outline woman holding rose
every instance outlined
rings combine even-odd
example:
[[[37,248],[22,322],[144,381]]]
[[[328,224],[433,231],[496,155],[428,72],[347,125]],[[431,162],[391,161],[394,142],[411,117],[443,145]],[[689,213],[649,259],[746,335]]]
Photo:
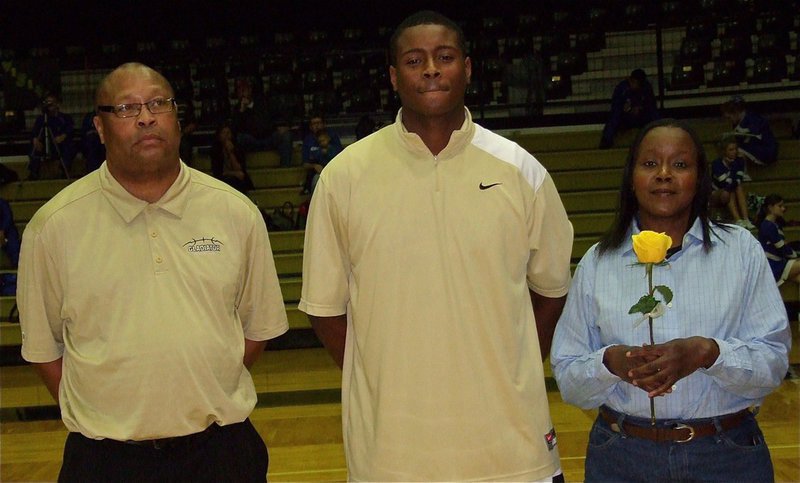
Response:
[[[691,129],[679,121],[664,118],[642,128],[626,160],[617,219],[609,232],[585,254],[576,270],[567,303],[556,329],[551,358],[555,375],[564,400],[585,409],[600,407],[600,413],[590,433],[585,466],[586,481],[712,480],[717,481],[770,481],[774,476],[767,446],[751,409],[780,384],[787,369],[790,333],[785,310],[758,242],[744,228],[710,222],[708,212],[711,181],[704,149]]]

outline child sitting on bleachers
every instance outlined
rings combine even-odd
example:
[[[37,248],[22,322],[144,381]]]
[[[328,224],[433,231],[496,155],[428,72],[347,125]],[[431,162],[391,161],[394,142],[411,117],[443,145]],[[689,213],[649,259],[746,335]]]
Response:
[[[788,280],[800,282],[800,264],[797,259],[799,254],[786,242],[782,228],[784,224],[783,216],[786,210],[783,198],[777,194],[771,194],[766,197],[762,205],[757,219],[759,226],[758,238],[762,245],[776,281],[779,286]]]
[[[338,145],[331,142],[332,138],[325,130],[317,132],[316,139],[319,149],[313,151],[308,161],[304,164],[309,170],[303,189],[303,194],[313,194],[313,192],[322,170],[333,158],[341,152],[342,148]]]
[[[712,183],[713,187],[712,202],[717,208],[725,206],[736,224],[750,230],[757,228],[749,220],[745,193],[742,185],[744,176],[745,160],[738,156],[738,144],[734,136],[724,136],[718,145],[720,156],[712,161]]]

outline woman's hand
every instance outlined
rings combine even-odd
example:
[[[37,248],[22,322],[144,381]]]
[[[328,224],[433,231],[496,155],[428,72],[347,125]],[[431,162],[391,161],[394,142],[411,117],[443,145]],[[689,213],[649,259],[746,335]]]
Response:
[[[707,368],[714,364],[719,355],[719,348],[713,339],[696,336],[684,339],[675,339],[662,344],[648,345],[630,350],[626,355],[633,367],[628,371],[627,375],[632,384],[648,392],[650,398],[672,392],[672,387],[681,379],[693,373],[700,368]]]

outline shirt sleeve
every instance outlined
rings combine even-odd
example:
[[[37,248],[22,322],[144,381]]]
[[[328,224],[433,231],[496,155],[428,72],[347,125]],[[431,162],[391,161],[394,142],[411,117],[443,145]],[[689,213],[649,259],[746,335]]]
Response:
[[[345,315],[349,298],[348,282],[350,273],[346,233],[340,207],[330,188],[328,173],[324,170],[312,198],[305,234],[303,268],[303,284],[299,309],[307,314],[322,317]]]
[[[63,294],[58,279],[57,265],[52,255],[59,248],[45,244],[46,236],[38,231],[35,219],[27,226],[23,236],[18,274],[17,300],[20,317],[20,325],[22,333],[22,357],[29,362],[38,363],[50,362],[62,357],[64,350],[64,341],[63,337],[64,321],[61,316],[61,309]]]
[[[622,379],[610,372],[602,362],[606,348],[602,345],[600,332],[595,316],[597,309],[593,301],[595,290],[594,286],[597,255],[595,246],[586,253],[577,267],[564,310],[556,326],[550,357],[554,375],[564,401],[585,409],[597,407],[606,402],[616,386]]]
[[[263,219],[253,206],[251,229],[246,247],[247,258],[244,269],[241,289],[237,306],[237,310],[243,329],[245,338],[256,341],[267,340],[278,336],[286,332],[289,328],[283,299],[267,232]]]
[[[527,220],[531,254],[527,269],[528,287],[538,294],[546,297],[557,298],[566,294],[570,284],[570,273],[569,269],[573,240],[573,229],[551,177],[548,172],[535,195],[533,209],[528,211]]]
[[[741,305],[742,314],[737,326],[731,327],[729,337],[714,339],[719,346],[720,354],[716,362],[709,369],[699,369],[713,377],[722,389],[750,399],[763,398],[781,384],[788,367],[788,353],[791,346],[791,336],[786,313],[781,297],[763,252],[755,239],[744,231],[739,237],[739,250],[747,272],[743,276],[745,298]]]

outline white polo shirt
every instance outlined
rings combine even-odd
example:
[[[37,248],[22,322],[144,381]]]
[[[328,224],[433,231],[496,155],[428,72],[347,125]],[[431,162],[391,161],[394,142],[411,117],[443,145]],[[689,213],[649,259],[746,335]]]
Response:
[[[349,315],[343,374],[343,428],[349,476],[352,480],[530,480],[550,478],[559,467],[556,441],[548,436],[552,427],[534,316],[528,289],[553,299],[567,294],[573,230],[553,183],[542,164],[516,144],[472,123],[470,115],[439,156],[433,156],[418,136],[403,129],[400,113],[395,123],[345,149],[323,171],[313,197],[306,233],[301,310],[316,316]]]
[[[245,420],[257,401],[250,373],[243,365],[244,338],[257,341],[273,338],[289,329],[264,220],[250,200],[227,185],[181,163],[180,176],[159,201],[151,204],[133,197],[112,176],[105,165],[68,186],[36,213],[24,231],[19,269],[18,299],[23,340],[22,355],[29,362],[49,362],[63,356],[63,373],[59,393],[62,416],[67,428],[95,439],[135,440],[179,436],[201,431],[214,422],[224,425]]]

